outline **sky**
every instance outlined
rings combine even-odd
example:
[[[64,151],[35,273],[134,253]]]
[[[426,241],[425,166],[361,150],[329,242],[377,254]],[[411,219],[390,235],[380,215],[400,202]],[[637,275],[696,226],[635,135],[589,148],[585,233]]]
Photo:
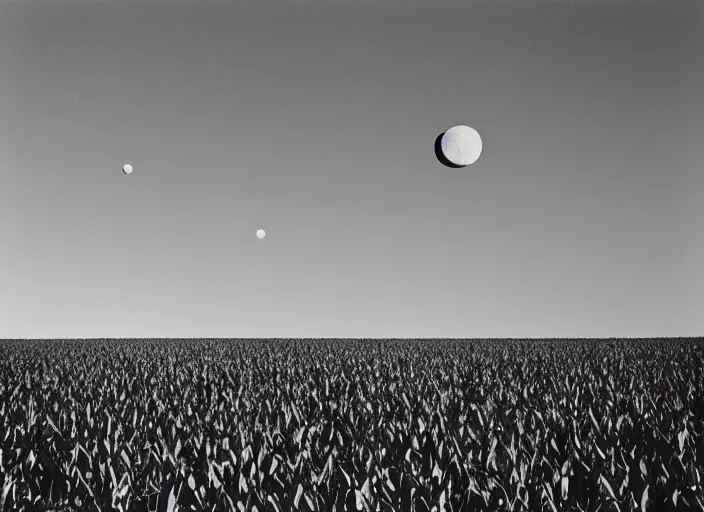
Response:
[[[227,337],[432,338],[629,337],[695,336],[704,335],[704,67],[704,2],[653,0],[230,0],[0,0],[0,338]],[[435,159],[434,142],[439,133],[461,123],[480,132],[484,149],[477,163],[460,169],[445,168]],[[129,177],[120,171],[125,162],[135,166]]]

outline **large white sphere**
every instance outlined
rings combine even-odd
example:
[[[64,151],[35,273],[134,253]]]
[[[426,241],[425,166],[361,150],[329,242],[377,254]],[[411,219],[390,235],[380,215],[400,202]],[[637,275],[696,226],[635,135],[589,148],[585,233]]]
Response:
[[[459,125],[447,130],[442,137],[441,142],[441,147],[443,155],[454,165],[463,166],[470,165],[477,161],[482,151],[482,140],[478,132],[469,126]]]
[[[256,234],[259,239],[263,239],[266,235],[266,234],[265,230],[261,229],[259,229]]]
[[[133,166],[130,164],[124,164],[122,168],[123,172],[123,173],[128,175],[132,173],[133,169]]]

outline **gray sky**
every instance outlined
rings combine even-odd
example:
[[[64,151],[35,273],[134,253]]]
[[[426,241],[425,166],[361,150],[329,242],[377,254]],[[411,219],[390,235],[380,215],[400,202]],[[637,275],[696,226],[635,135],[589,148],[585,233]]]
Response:
[[[704,65],[704,1],[634,1],[304,0],[215,1],[211,0],[2,0],[0,26],[0,337],[534,337],[691,336],[704,334],[704,154]],[[434,160],[434,137],[455,124],[469,124],[483,135],[484,151],[477,163],[464,169],[447,169]],[[119,171],[125,161],[135,165],[129,177]],[[256,238],[258,227],[268,231],[264,241]]]

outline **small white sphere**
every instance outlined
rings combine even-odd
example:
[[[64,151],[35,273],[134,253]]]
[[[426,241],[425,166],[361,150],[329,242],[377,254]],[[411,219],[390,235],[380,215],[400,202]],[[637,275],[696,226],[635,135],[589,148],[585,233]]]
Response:
[[[459,166],[467,166],[472,164],[477,161],[482,151],[482,140],[480,135],[475,129],[462,125],[458,125],[446,131],[441,140],[442,152],[447,159],[452,163]]]
[[[123,173],[128,175],[132,173],[133,169],[133,166],[130,164],[124,164],[122,168],[123,172]]]
[[[266,235],[266,233],[263,229],[259,229],[256,234],[259,239],[263,239]]]

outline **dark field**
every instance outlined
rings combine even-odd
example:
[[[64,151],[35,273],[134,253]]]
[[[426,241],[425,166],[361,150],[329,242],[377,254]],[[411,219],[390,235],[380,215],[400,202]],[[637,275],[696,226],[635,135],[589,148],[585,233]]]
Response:
[[[262,340],[0,341],[0,429],[2,510],[227,510],[290,511],[397,510],[401,511],[546,510],[704,510],[704,341],[700,339],[555,341],[376,340],[372,341]]]

